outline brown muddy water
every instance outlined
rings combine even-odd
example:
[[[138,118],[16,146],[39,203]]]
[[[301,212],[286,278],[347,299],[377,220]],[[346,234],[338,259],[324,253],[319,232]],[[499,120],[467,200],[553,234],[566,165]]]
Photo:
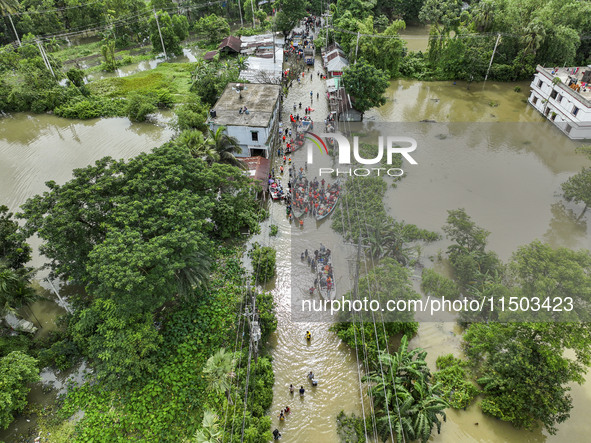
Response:
[[[359,130],[371,134],[378,122],[400,122],[396,129],[412,131],[419,144],[416,153],[417,166],[404,166],[407,175],[397,188],[389,188],[386,203],[393,217],[440,232],[449,209],[464,207],[479,225],[491,231],[489,247],[506,260],[518,246],[539,238],[556,246],[591,247],[587,228],[588,218],[577,219],[582,208],[564,203],[560,196],[560,184],[588,162],[574,151],[575,145],[524,103],[528,84],[471,84],[469,91],[463,83],[394,81],[389,89],[387,105],[366,114],[366,124]],[[338,442],[335,418],[339,411],[362,413],[359,378],[363,373],[355,355],[328,329],[330,323],[298,321],[291,316],[291,300],[301,299],[312,276],[297,258],[304,248],[316,249],[321,242],[333,251],[338,294],[350,288],[355,251],[330,229],[330,219],[317,224],[308,218],[303,228],[293,227],[286,218],[284,204],[270,203],[271,223],[279,225],[279,235],[273,238],[264,229],[257,241],[277,248],[277,279],[269,288],[277,300],[278,329],[270,341],[276,380],[271,418],[286,442]],[[73,168],[85,166],[106,155],[125,159],[168,141],[173,132],[163,126],[131,123],[126,119],[109,119],[78,122],[53,117],[19,114],[0,119],[0,200],[14,211],[29,197],[45,190],[44,182],[52,179],[62,183],[69,179]],[[571,419],[561,425],[557,436],[548,436],[540,431],[518,431],[509,425],[482,415],[477,404],[458,412],[450,410],[441,434],[432,436],[432,442],[588,442],[591,425],[587,419],[591,406],[591,380],[582,386],[573,386],[574,407]],[[427,349],[429,364],[433,370],[436,356],[447,353],[460,354],[460,330],[452,323],[427,322],[421,324],[418,336],[410,343]],[[287,121],[294,104],[308,106],[313,91],[312,116],[318,125],[314,132],[322,132],[322,121],[327,113],[323,84],[316,75],[294,85],[284,103],[283,122]],[[423,250],[423,260],[428,267],[433,265],[432,260],[448,243],[441,241]],[[304,398],[289,395],[289,383],[307,388]],[[292,410],[286,421],[279,424],[277,414],[288,404]],[[10,434],[0,434],[0,438],[11,440],[16,436],[15,428],[24,429],[22,421],[18,419]],[[320,386],[312,389],[305,378],[311,369],[315,374]],[[299,151],[294,157],[298,168],[304,163],[304,153]],[[36,315],[45,309],[49,315],[40,322],[51,322],[51,309],[45,305]],[[30,400],[43,404],[43,397],[32,392]],[[32,265],[41,266],[44,260],[36,254]],[[439,123],[406,124],[422,120],[433,120]],[[306,329],[312,332],[311,343],[305,341]],[[514,92],[514,86],[520,86],[523,92]],[[362,410],[369,411],[366,400]]]

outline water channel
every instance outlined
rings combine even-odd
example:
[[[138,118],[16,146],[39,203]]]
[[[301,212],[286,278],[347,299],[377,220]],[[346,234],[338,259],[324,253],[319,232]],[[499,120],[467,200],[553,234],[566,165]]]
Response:
[[[405,168],[407,177],[387,193],[387,206],[394,217],[439,232],[449,209],[464,207],[479,225],[491,231],[489,247],[506,260],[517,247],[538,238],[557,246],[591,248],[587,217],[577,219],[582,208],[562,202],[559,184],[587,164],[585,158],[573,152],[576,146],[526,104],[527,83],[520,84],[522,92],[514,92],[515,84],[488,83],[484,85],[443,82],[392,81],[386,106],[366,113],[364,131],[371,133],[378,122],[403,122],[397,129],[413,131],[420,146],[415,153],[419,166]],[[352,272],[348,260],[354,253],[330,227],[330,220],[317,224],[309,218],[302,230],[293,229],[285,217],[285,206],[271,203],[271,222],[279,226],[279,236],[270,239],[263,231],[259,241],[277,248],[277,280],[269,287],[277,301],[278,329],[269,343],[273,357],[276,380],[271,414],[274,427],[280,427],[285,442],[338,442],[335,418],[339,411],[361,413],[358,366],[355,356],[328,328],[329,324],[292,321],[291,302],[308,283],[308,276],[293,257],[305,248],[316,248],[321,241],[335,252],[335,275],[339,291],[347,290]],[[127,158],[148,150],[168,140],[173,133],[163,125],[133,124],[123,117],[82,122],[61,119],[48,115],[17,114],[0,119],[0,201],[14,211],[29,197],[44,191],[44,182],[50,179],[62,184],[70,178],[72,169],[85,166],[104,156]],[[535,442],[586,441],[591,429],[587,416],[591,407],[591,377],[583,386],[573,385],[573,407],[571,419],[561,425],[556,437],[540,432],[519,431],[507,424],[483,415],[476,404],[465,411],[449,411],[441,433],[430,438],[434,442]],[[460,354],[461,331],[452,323],[422,323],[411,345],[425,347],[432,370],[437,356],[446,353]],[[294,84],[284,104],[284,122],[295,104],[309,105],[313,90],[312,118],[321,123],[327,113],[322,82],[317,76],[308,77],[300,84]],[[35,314],[48,324],[58,311],[50,302],[40,302]],[[435,264],[429,259],[447,246],[445,240],[427,247],[423,253],[426,266]],[[305,398],[290,397],[289,383],[307,388]],[[11,440],[25,426],[17,419],[11,433],[1,433],[0,438]],[[318,388],[310,390],[305,376],[312,369],[320,381]],[[280,424],[275,415],[288,404],[293,410],[286,421]],[[32,391],[30,400],[44,404],[41,389]],[[32,266],[41,266],[44,260],[35,253]],[[303,152],[294,155],[297,167],[303,164]],[[308,344],[303,336],[309,329],[314,339]],[[407,123],[433,119],[436,123]]]

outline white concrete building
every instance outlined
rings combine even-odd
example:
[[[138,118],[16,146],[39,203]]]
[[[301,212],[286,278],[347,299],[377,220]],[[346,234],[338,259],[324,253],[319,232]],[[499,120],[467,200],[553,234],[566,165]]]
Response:
[[[270,158],[270,151],[274,146],[274,136],[277,132],[279,120],[279,113],[281,85],[253,83],[247,84],[229,83],[211,111],[207,123],[214,132],[220,125],[226,128],[225,133],[237,139],[242,151],[237,157],[262,156],[266,158]],[[239,112],[245,108],[247,112]]]
[[[587,67],[577,68],[546,68],[539,66],[530,87],[531,91],[528,102],[543,115],[567,135],[570,139],[591,139],[591,84],[591,68]]]

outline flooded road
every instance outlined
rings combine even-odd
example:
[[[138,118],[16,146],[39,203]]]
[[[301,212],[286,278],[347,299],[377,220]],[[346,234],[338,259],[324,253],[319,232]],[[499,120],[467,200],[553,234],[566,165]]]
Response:
[[[460,82],[423,82],[399,80],[391,82],[386,106],[366,113],[363,131],[371,135],[379,122],[391,122],[398,131],[411,131],[419,143],[416,153],[417,167],[404,166],[407,176],[395,187],[388,190],[386,204],[393,217],[440,232],[449,209],[464,207],[479,225],[491,231],[489,247],[506,260],[517,247],[539,237],[555,246],[591,247],[587,226],[589,215],[577,220],[582,208],[562,202],[559,185],[589,162],[573,151],[576,146],[525,103],[528,83],[510,84],[491,83],[466,85]],[[360,370],[356,357],[328,328],[329,322],[293,321],[291,314],[292,301],[304,298],[312,276],[298,258],[303,249],[316,249],[321,242],[334,252],[335,276],[339,294],[348,289],[353,271],[350,264],[355,254],[330,227],[331,220],[317,223],[308,217],[303,228],[293,227],[286,218],[284,204],[271,203],[271,223],[279,226],[279,236],[270,238],[264,230],[258,242],[277,248],[277,280],[269,288],[277,301],[278,330],[269,340],[276,379],[271,417],[286,442],[338,442],[335,418],[339,411],[361,413]],[[18,114],[0,119],[0,201],[14,211],[28,198],[45,190],[44,182],[50,179],[62,184],[69,179],[73,168],[83,167],[106,155],[126,159],[168,141],[173,132],[164,127],[148,124],[132,124],[125,118],[94,120],[84,122],[60,119],[55,116]],[[591,382],[589,378],[583,386],[573,386],[573,408],[571,419],[561,425],[556,436],[515,430],[512,426],[483,415],[476,404],[459,413],[450,409],[441,434],[431,437],[432,442],[587,442],[591,426],[587,419],[591,406]],[[303,108],[311,104],[317,133],[323,131],[323,121],[327,114],[324,83],[315,74],[310,81],[309,72],[301,84],[295,83],[284,103],[282,120],[286,123],[295,103],[298,114],[303,115]],[[437,356],[446,353],[460,354],[461,331],[454,323],[423,323],[410,345],[425,347],[432,370]],[[32,307],[40,322],[49,328],[59,308],[37,303]],[[423,255],[426,264],[448,245],[444,240],[425,248]],[[305,398],[289,394],[289,384],[306,387]],[[305,375],[312,369],[320,385],[311,389]],[[285,422],[279,423],[277,415],[288,404],[292,411]],[[304,152],[298,152],[294,157],[297,169],[304,163]],[[11,434],[1,434],[0,438],[11,441],[15,428],[25,429],[18,420]],[[33,390],[31,400],[41,404],[44,400]],[[44,261],[35,253],[32,266],[40,266]],[[422,120],[433,120],[439,123],[408,124]],[[312,333],[311,343],[304,340],[307,329]],[[521,86],[521,92],[514,92],[514,86]]]

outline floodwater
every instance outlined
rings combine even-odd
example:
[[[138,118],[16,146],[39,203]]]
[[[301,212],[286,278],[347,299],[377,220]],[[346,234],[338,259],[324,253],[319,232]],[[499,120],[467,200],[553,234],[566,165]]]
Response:
[[[430,25],[409,25],[403,30],[399,34],[401,38],[406,42],[406,46],[409,51],[421,51],[425,52],[428,48],[429,32]]]
[[[506,260],[517,247],[539,238],[556,246],[591,247],[587,230],[588,216],[578,218],[582,208],[562,201],[559,184],[589,163],[573,150],[576,146],[526,104],[527,83],[511,84],[492,83],[467,85],[460,82],[423,82],[400,80],[391,82],[386,106],[366,113],[363,131],[373,136],[379,122],[389,122],[396,131],[411,131],[419,143],[414,155],[419,165],[403,165],[407,176],[387,193],[387,206],[394,217],[439,232],[449,209],[464,207],[479,225],[491,231],[489,247]],[[277,248],[277,280],[267,288],[273,292],[277,305],[278,329],[269,341],[276,378],[271,418],[286,442],[338,442],[335,418],[339,411],[360,413],[362,409],[359,378],[363,373],[355,355],[328,329],[329,322],[306,322],[291,318],[292,302],[303,298],[312,276],[298,258],[303,249],[315,250],[322,243],[333,251],[337,294],[344,293],[351,285],[353,249],[330,229],[331,220],[317,223],[308,217],[303,228],[293,227],[286,218],[284,204],[270,203],[271,223],[279,226],[278,237],[269,237],[266,229],[257,239],[259,243]],[[50,179],[62,184],[70,178],[72,169],[85,166],[106,155],[126,159],[168,141],[173,133],[163,125],[132,124],[125,118],[94,120],[85,122],[66,120],[47,115],[16,114],[0,120],[0,201],[14,211],[28,198],[45,190],[44,182]],[[587,419],[591,404],[591,380],[582,386],[574,385],[572,392],[574,406],[571,419],[561,425],[557,436],[548,436],[541,431],[529,432],[515,430],[512,426],[483,415],[476,404],[460,412],[450,410],[441,434],[430,438],[435,442],[530,442],[587,441],[591,425]],[[446,353],[460,354],[461,330],[453,323],[423,322],[411,345],[425,347],[432,370],[437,356]],[[314,132],[323,132],[323,120],[327,114],[324,83],[315,75],[310,81],[309,72],[301,84],[295,83],[284,103],[283,119],[286,123],[295,103],[299,115],[311,102],[313,119],[318,123]],[[48,330],[62,309],[39,302],[31,307],[39,320]],[[422,251],[426,266],[434,266],[429,258],[446,249],[447,243],[441,240]],[[20,418],[2,438],[14,441],[17,429],[26,429]],[[289,395],[289,384],[306,387],[305,398]],[[276,417],[287,404],[293,411],[281,424]],[[311,369],[320,383],[312,389],[305,377]],[[34,390],[29,399],[42,404],[48,400]],[[304,164],[304,152],[294,154],[297,169]],[[35,253],[32,265],[41,266],[44,260]],[[358,132],[353,125],[342,125],[341,130]],[[311,343],[305,341],[306,329],[312,333]],[[408,124],[429,119],[438,123]],[[514,86],[521,86],[522,92],[514,92]]]
[[[386,196],[386,207],[395,218],[440,232],[448,210],[463,207],[479,225],[491,231],[488,246],[506,261],[519,246],[538,238],[557,246],[591,248],[587,227],[588,217],[579,218],[581,207],[563,202],[559,185],[590,162],[574,150],[579,144],[571,141],[527,105],[528,82],[510,83],[423,82],[398,80],[391,82],[385,106],[366,112],[364,125],[340,124],[341,131],[368,135],[365,141],[376,143],[377,129],[394,129],[396,135],[412,135],[419,144],[413,155],[418,166],[403,165],[406,175],[396,188],[390,187]],[[305,248],[317,248],[320,241],[334,251],[338,295],[349,288],[354,252],[329,228],[330,220],[318,225],[307,220],[303,230],[292,228],[291,239],[287,237],[284,205],[272,203],[272,215],[279,218],[280,235],[269,243],[278,249],[278,279],[274,292],[278,301],[279,327],[271,342],[276,376],[275,397],[271,416],[286,441],[337,442],[334,418],[339,410],[360,413],[358,371],[364,371],[356,359],[327,328],[329,324],[299,322],[300,318],[290,318],[291,302],[301,299],[312,278],[302,271],[299,255]],[[430,442],[536,442],[587,441],[591,425],[585,425],[591,402],[591,379],[582,386],[572,385],[573,408],[570,420],[560,425],[556,437],[540,431],[523,431],[483,414],[475,403],[465,411],[449,410],[440,435],[434,434]],[[420,346],[428,351],[428,363],[434,371],[437,356],[449,353],[461,356],[461,330],[456,324],[433,321],[421,323],[418,335],[411,342],[412,347]],[[312,118],[321,124],[313,132],[323,132],[322,121],[327,114],[324,85],[314,75],[312,83],[307,75],[302,83],[295,83],[284,103],[284,123],[295,104],[310,105],[310,89],[314,95]],[[328,366],[330,370],[329,382],[306,394],[305,400],[291,399],[287,390],[290,383],[307,387],[305,375],[311,369],[321,381]],[[444,239],[424,248],[422,255],[425,265],[441,267],[434,258],[449,245]],[[323,346],[307,345],[303,337],[308,328]],[[287,404],[295,411],[281,424],[276,417]],[[305,153],[294,154],[297,169],[304,161]],[[333,390],[340,394],[345,390],[350,394],[340,399],[330,394]],[[316,92],[320,93],[320,103],[316,103]]]

